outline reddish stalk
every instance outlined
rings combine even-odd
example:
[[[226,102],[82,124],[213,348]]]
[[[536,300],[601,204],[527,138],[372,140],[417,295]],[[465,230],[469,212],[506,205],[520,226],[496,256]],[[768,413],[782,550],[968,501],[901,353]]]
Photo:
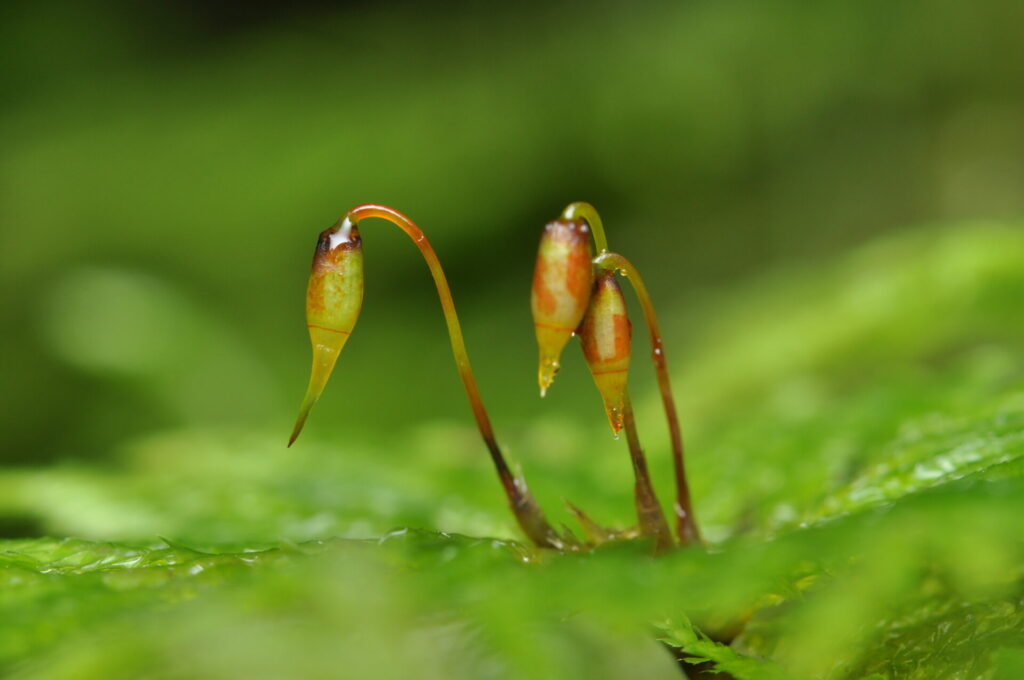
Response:
[[[597,255],[593,261],[596,266],[625,275],[630,281],[640,301],[648,328],[652,347],[652,358],[660,389],[670,433],[677,491],[675,510],[679,540],[682,545],[687,545],[701,540],[693,515],[683,459],[683,444],[668,373],[660,330],[650,297],[637,271],[628,260],[620,255],[609,252],[607,239],[599,213],[591,204],[584,202],[573,202],[563,210],[562,217],[566,219],[584,219],[591,230]],[[651,487],[642,451],[639,455],[646,487]],[[635,469],[638,456],[633,450],[639,451],[639,444],[631,442],[630,447]],[[632,408],[629,404],[629,420],[633,420]],[[642,483],[638,475],[637,483],[638,493]],[[638,494],[637,501],[639,511],[641,500]]]
[[[684,464],[684,448],[668,372],[661,331],[650,296],[636,268],[622,255],[605,251],[598,254],[594,259],[594,264],[604,269],[615,271],[629,280],[640,302],[648,329],[652,352],[652,358],[668,425],[673,453],[677,500],[675,506],[678,538],[682,546],[701,542],[701,537],[694,517]]]
[[[382,205],[364,204],[351,209],[341,220],[356,224],[367,218],[378,218],[386,220],[403,230],[417,246],[426,262],[436,286],[446,323],[456,365],[479,431],[487,447],[512,510],[520,526],[529,538],[538,546],[564,549],[572,547],[568,539],[561,536],[552,528],[523,480],[512,473],[498,445],[474,375],[470,363],[450,288],[435,252],[423,232],[411,219],[394,209]]]
[[[623,411],[624,427],[635,477],[635,502],[641,535],[655,538],[655,554],[666,552],[673,547],[673,539],[662,508],[651,483],[646,461],[638,437],[632,404],[627,390]]]

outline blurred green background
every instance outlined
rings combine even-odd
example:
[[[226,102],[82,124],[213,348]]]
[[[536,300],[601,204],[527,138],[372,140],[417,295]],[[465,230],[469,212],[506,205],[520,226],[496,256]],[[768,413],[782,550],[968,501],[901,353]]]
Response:
[[[957,218],[1016,216],[1024,209],[1024,43],[1019,39],[1024,10],[1018,2],[807,3],[729,2],[504,6],[489,3],[429,4],[229,3],[3,3],[0,180],[4,463],[23,465],[104,456],[131,436],[158,429],[228,425],[285,437],[304,384],[308,349],[302,319],[303,287],[316,234],[354,203],[373,201],[393,205],[421,222],[447,267],[484,393],[502,434],[547,417],[597,428],[601,415],[582,362],[571,362],[548,400],[536,399],[528,291],[539,228],[571,200],[591,200],[605,216],[613,246],[638,263],[666,319],[670,358],[683,356],[694,329],[683,321],[706,290],[845,249],[885,230]],[[312,439],[391,435],[431,420],[467,420],[430,280],[414,249],[398,231],[383,223],[366,228],[367,296],[359,328],[306,434]],[[636,393],[650,389],[652,376],[638,369]]]
[[[306,618],[325,638],[277,638],[265,648],[300,658],[376,659],[396,653],[383,632],[397,627],[414,639],[391,670],[417,669],[423,644],[441,676],[493,677],[456,625],[427,645],[417,617],[462,602],[493,652],[525,677],[621,677],[666,661],[641,632],[672,591],[672,616],[714,604],[801,600],[808,562],[842,584],[800,607],[755,618],[738,650],[779,659],[795,675],[734,674],[738,677],[946,677],[1012,677],[1024,658],[1023,539],[1019,525],[1024,419],[1024,228],[1024,5],[1014,0],[823,3],[743,0],[633,3],[94,2],[0,3],[0,399],[0,540],[74,535],[70,541],[0,541],[0,670],[61,642],[57,665],[30,677],[139,677],[138,661],[188,647],[198,658],[194,677],[283,677],[244,644],[207,652],[189,626],[261,628],[284,601],[312,602]],[[500,439],[553,519],[569,521],[559,501],[569,497],[607,525],[631,522],[630,473],[624,443],[613,441],[584,362],[571,347],[556,386],[539,400],[528,294],[540,228],[571,200],[590,200],[602,213],[612,246],[638,265],[660,311],[685,433],[698,518],[722,559],[686,553],[656,567],[616,555],[579,572],[575,563],[525,578],[508,564],[505,544],[435,544],[417,535],[382,559],[399,574],[336,547],[327,562],[297,560],[295,541],[378,537],[398,526],[517,538],[461,391],[430,276],[411,242],[386,222],[365,224],[365,308],[331,382],[295,448],[283,448],[307,377],[309,354],[302,299],[317,234],[355,203],[384,202],[412,216],[428,234],[447,271],[481,387]],[[632,382],[642,437],[663,499],[669,498],[668,445],[636,315]],[[550,604],[577,612],[587,587],[612,594],[595,606],[613,629],[550,623],[525,643],[509,632]],[[354,612],[381,606],[365,648],[332,649]],[[680,623],[669,642],[728,665],[733,658]],[[250,557],[209,558],[192,550],[272,550],[260,577],[237,576]],[[865,544],[882,546],[888,566],[844,573]],[[166,630],[161,607],[200,595],[201,609],[176,609]],[[137,657],[92,650],[119,638]],[[523,590],[495,590],[490,573],[514,580]],[[332,578],[377,584],[353,594]],[[941,627],[946,650],[923,661]],[[643,586],[640,594],[620,591],[620,577]],[[76,639],[101,619],[114,625]],[[680,573],[703,590],[681,588]]]

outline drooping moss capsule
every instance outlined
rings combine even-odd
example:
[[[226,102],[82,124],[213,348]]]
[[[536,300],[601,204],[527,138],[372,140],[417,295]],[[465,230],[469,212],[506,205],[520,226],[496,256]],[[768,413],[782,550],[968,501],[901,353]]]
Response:
[[[584,221],[559,219],[546,225],[540,243],[532,285],[531,304],[539,353],[538,379],[542,397],[551,384],[559,368],[559,361],[562,350],[580,324],[586,310],[593,277],[591,261],[589,229]]]
[[[613,272],[605,270],[596,278],[586,315],[582,323],[580,336],[585,357],[592,375],[601,395],[613,432],[617,435],[623,426],[628,371],[630,360],[631,327],[623,295]]]
[[[364,292],[362,243],[357,227],[347,219],[320,233],[306,295],[306,317],[313,353],[310,380],[289,443],[293,443],[298,436],[311,409],[317,401],[329,378],[339,355],[358,319]]]

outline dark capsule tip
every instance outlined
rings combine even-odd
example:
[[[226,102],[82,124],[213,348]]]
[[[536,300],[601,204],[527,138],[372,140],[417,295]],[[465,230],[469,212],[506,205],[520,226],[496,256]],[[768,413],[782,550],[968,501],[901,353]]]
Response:
[[[320,233],[316,249],[316,253],[322,253],[330,250],[331,235],[333,231],[333,228],[329,228]]]
[[[608,271],[603,271],[598,277],[595,282],[595,289],[603,289],[615,292],[621,293],[621,288],[615,276],[614,272]]]
[[[338,249],[346,249],[357,248],[361,246],[361,237],[358,228],[354,223],[349,225],[340,227],[336,225],[322,231],[318,238],[316,251],[318,254],[332,251]]]
[[[313,257],[313,264],[314,268],[319,264],[330,263],[343,252],[352,251],[361,252],[362,248],[361,236],[355,224],[351,224],[344,227],[333,226],[320,233]]]

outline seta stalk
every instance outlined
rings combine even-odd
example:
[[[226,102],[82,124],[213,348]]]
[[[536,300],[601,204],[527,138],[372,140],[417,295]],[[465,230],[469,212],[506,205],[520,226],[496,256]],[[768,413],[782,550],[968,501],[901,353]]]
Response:
[[[624,428],[635,477],[634,497],[641,534],[655,539],[655,554],[660,554],[672,549],[673,545],[672,535],[650,480],[647,464],[639,440],[631,401],[627,390],[625,395],[623,411]]]
[[[598,252],[592,263],[599,268],[616,272],[629,280],[640,302],[650,338],[652,359],[658,383],[671,441],[676,487],[676,501],[674,509],[677,522],[677,533],[681,546],[701,542],[701,537],[694,516],[684,462],[684,447],[668,370],[660,327],[650,296],[636,268],[623,256],[609,251],[602,220],[594,206],[585,202],[575,202],[568,205],[561,214],[564,219],[582,219],[588,223]]]
[[[681,545],[700,543],[701,537],[694,516],[684,463],[684,447],[669,376],[660,326],[649,293],[637,270],[628,259],[616,253],[602,252],[594,260],[594,264],[603,269],[617,272],[628,279],[638,298],[647,324],[651,347],[651,354],[664,408],[672,446],[677,498],[674,510],[676,515],[678,536]]]
[[[522,478],[512,473],[498,445],[471,366],[449,285],[435,252],[421,229],[407,216],[389,207],[375,204],[363,204],[350,209],[334,226],[333,233],[347,234],[355,230],[358,224],[368,218],[378,218],[388,221],[406,233],[419,249],[429,269],[437,290],[445,319],[456,365],[479,431],[493,462],[511,508],[522,530],[537,546],[571,550],[576,545],[570,537],[559,535],[551,526]],[[307,393],[291,442],[297,437],[307,414],[319,393],[312,396]],[[320,390],[326,382],[326,376],[318,384]],[[311,379],[311,391],[315,387]]]

